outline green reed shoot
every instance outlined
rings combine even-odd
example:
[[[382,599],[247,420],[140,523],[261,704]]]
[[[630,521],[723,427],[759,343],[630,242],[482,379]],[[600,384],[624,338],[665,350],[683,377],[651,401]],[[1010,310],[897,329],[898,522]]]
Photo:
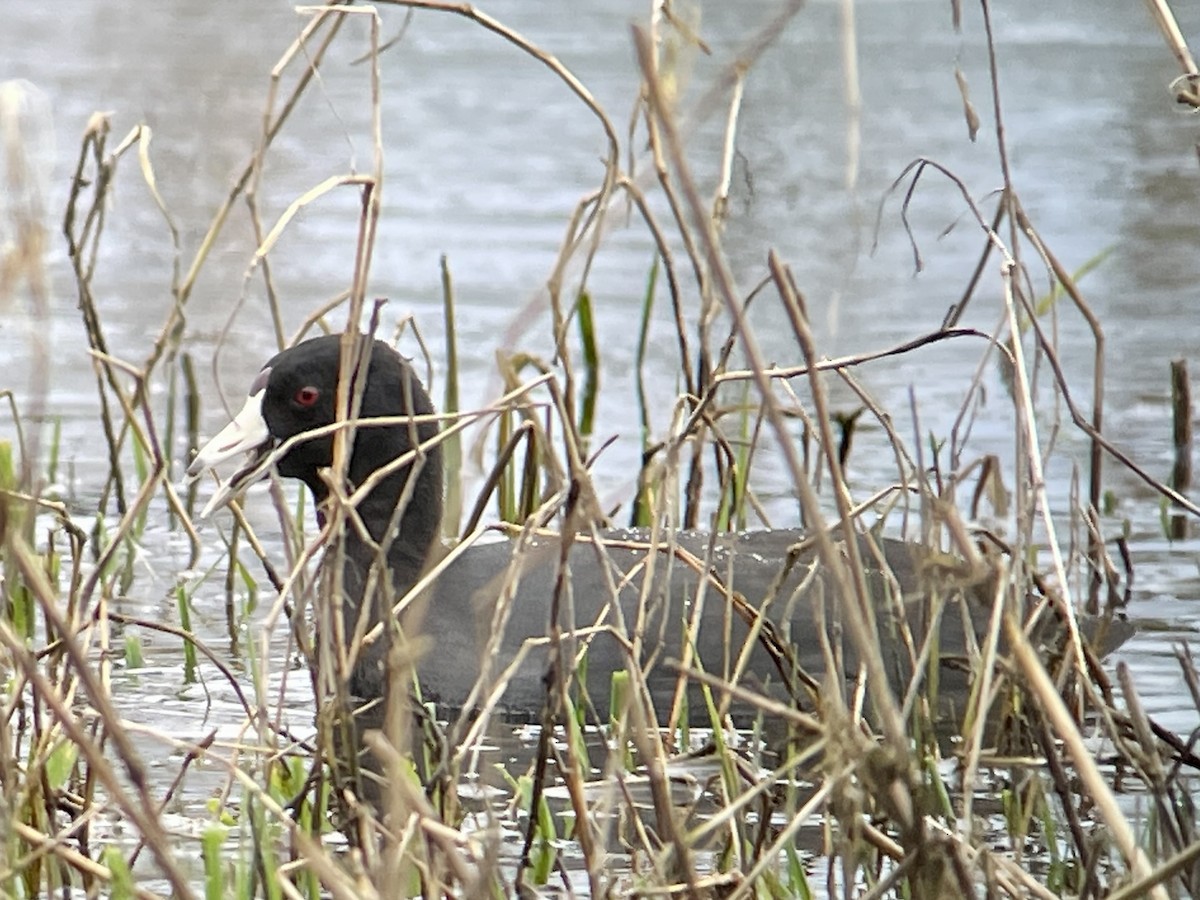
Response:
[[[119,847],[112,845],[105,847],[101,855],[101,861],[108,869],[111,875],[110,891],[109,896],[112,900],[133,900],[137,895],[136,887],[132,873],[126,860]]]
[[[78,759],[78,746],[67,740],[61,738],[46,759],[45,770],[47,781],[50,787],[57,790],[64,787]]]
[[[141,639],[138,634],[127,631],[124,635],[124,657],[127,668],[132,669],[138,669],[144,667],[144,658]]]
[[[48,454],[47,471],[47,481],[51,484],[57,483],[58,469],[61,450],[62,426],[62,416],[54,416],[51,437],[47,450]]]
[[[0,440],[0,489],[7,491],[15,491],[18,487],[19,481],[14,460],[12,443],[8,440]]]
[[[281,861],[276,858],[279,844],[279,825],[275,819],[267,815],[262,803],[257,801],[251,795],[243,807],[243,818],[250,824],[250,832],[253,837],[251,852],[255,858],[254,865],[254,873],[264,875],[259,881],[259,894],[268,900],[282,900],[283,894],[279,879],[273,876]]]
[[[515,491],[515,473],[511,460],[504,468],[498,480],[496,495],[498,521],[509,523],[516,523],[520,521],[517,512],[517,503]],[[498,455],[503,453],[512,436],[513,413],[509,410],[504,410],[497,418],[496,449]]]
[[[440,261],[442,283],[446,354],[446,373],[441,412],[448,417],[453,417],[460,411],[459,380],[459,366],[457,348],[457,332],[455,318],[455,302],[452,279],[447,256],[443,254]],[[455,432],[443,444],[443,462],[446,486],[445,491],[443,523],[443,534],[450,539],[456,536],[461,523],[463,501],[462,492],[462,456],[461,435]]]
[[[539,451],[537,432],[531,429],[528,433],[528,438],[526,442],[519,501],[519,520],[523,521],[535,513],[538,505],[542,478],[541,465],[538,455]]]
[[[742,383],[738,406],[739,412],[738,438],[734,445],[734,454],[723,482],[716,519],[716,529],[720,531],[745,529],[746,525],[745,502],[752,447],[750,404],[750,389],[748,383]]]
[[[146,451],[139,440],[135,438],[130,441],[132,448],[135,472],[139,484],[144,484],[150,479],[150,462]],[[143,504],[138,512],[132,532],[133,539],[138,541],[142,537],[147,521],[150,504]]]
[[[190,635],[192,631],[190,603],[190,599],[186,590],[182,584],[176,587],[176,596],[181,628]],[[189,639],[185,639],[183,643],[184,661],[184,684],[193,684],[197,679],[197,661],[194,643]]]
[[[610,728],[615,729],[619,718],[623,716],[631,697],[630,672],[623,670],[613,672],[610,678],[610,695],[609,699],[610,721]],[[586,680],[586,672],[579,677]]]
[[[594,420],[599,384],[599,368],[600,362],[591,297],[587,291],[581,291],[577,297],[576,308],[584,366],[584,384],[582,390],[579,417],[579,433],[584,441],[583,449],[586,453],[586,441],[592,435],[594,428]]]
[[[161,447],[164,458],[164,464],[170,472],[175,444],[175,434],[177,415],[176,411],[179,370],[175,367],[171,367],[168,372],[168,383],[166,401],[164,432]],[[174,511],[168,507],[168,527],[173,530],[176,525]]]
[[[214,823],[205,827],[201,833],[200,840],[204,874],[205,896],[206,900],[221,900],[228,896],[226,892],[227,876],[226,871],[227,865],[222,852],[230,830],[223,825]]]
[[[558,837],[553,815],[545,796],[540,797],[536,812],[529,810],[532,797],[532,778],[523,774],[518,780],[523,806],[529,815],[535,818],[534,832],[536,837],[531,852],[532,878],[534,884],[543,885],[548,882],[557,854],[554,844]]]
[[[789,843],[785,847],[786,868],[787,880],[785,884],[786,894],[799,900],[811,900],[813,895],[807,880],[807,874],[798,852],[793,845]]]
[[[196,448],[199,444],[199,429],[201,398],[197,383],[191,354],[186,351],[180,354],[180,365],[186,388],[186,425],[187,447]],[[187,487],[185,507],[189,517],[193,513],[199,482],[194,480]]]
[[[650,442],[651,426],[645,380],[645,365],[660,262],[660,257],[656,253],[653,257],[642,302],[637,346],[635,356],[635,386],[641,429],[640,441],[643,454],[648,449]]]
[[[640,426],[640,444],[642,456],[642,469],[639,475],[636,495],[633,501],[630,516],[631,527],[646,527],[652,523],[654,504],[654,490],[647,476],[648,453],[652,434],[645,380],[645,364],[659,269],[659,256],[655,254],[648,274],[646,291],[643,296],[637,346],[635,356],[635,386]]]

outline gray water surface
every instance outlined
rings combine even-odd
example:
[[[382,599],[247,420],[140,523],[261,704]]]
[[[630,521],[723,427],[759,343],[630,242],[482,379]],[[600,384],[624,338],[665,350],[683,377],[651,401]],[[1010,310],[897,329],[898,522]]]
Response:
[[[848,128],[837,3],[806,5],[751,71],[740,121],[725,247],[742,291],[763,277],[769,248],[791,265],[817,327],[820,351],[831,357],[886,347],[935,329],[964,288],[982,245],[953,185],[930,172],[910,211],[925,268],[917,275],[895,194],[885,201],[877,243],[873,223],[892,182],[910,161],[924,156],[950,167],[991,215],[990,194],[1001,185],[981,21],[969,3],[962,35],[954,32],[943,0],[856,4],[862,106],[857,180],[847,188]],[[996,32],[1004,119],[1016,189],[1034,225],[1070,271],[1108,250],[1110,254],[1081,284],[1107,335],[1106,433],[1153,476],[1166,478],[1172,461],[1167,361],[1193,356],[1200,339],[1200,215],[1197,121],[1175,110],[1166,86],[1177,73],[1142,5],[1124,0],[1048,4],[1025,0],[996,6]],[[600,185],[606,146],[597,120],[541,65],[463,18],[421,12],[382,60],[386,181],[370,295],[388,298],[386,328],[411,314],[433,350],[436,397],[444,364],[439,258],[447,255],[456,283],[464,408],[484,404],[497,394],[494,351],[520,348],[550,357],[548,311],[538,301],[576,203]],[[185,264],[257,142],[270,68],[305,21],[287,2],[135,3],[72,2],[7,5],[0,37],[0,78],[30,81],[52,109],[52,145],[44,153],[50,229],[56,235],[80,134],[93,111],[111,111],[114,141],[140,122],[151,126],[158,186],[180,231]],[[1122,650],[1150,712],[1180,733],[1198,725],[1171,651],[1200,625],[1200,539],[1164,540],[1157,494],[1109,459],[1105,485],[1117,499],[1105,533],[1128,531],[1136,572],[1130,616],[1153,623]],[[52,287],[47,321],[38,322],[16,297],[0,322],[1,385],[26,402],[38,388],[27,380],[36,341],[45,338],[52,356],[47,413],[61,418],[66,492],[85,519],[107,472],[93,377],[61,239],[49,250]],[[261,278],[247,273],[256,242],[240,204],[208,261],[187,309],[187,346],[200,365],[206,433],[214,432],[274,347]],[[268,225],[297,197],[330,175],[370,169],[368,66],[352,64],[368,48],[365,21],[352,21],[270,155],[259,198]],[[654,248],[647,231],[620,211],[589,279],[603,355],[599,437],[621,436],[598,463],[597,483],[617,501],[628,501],[640,454],[633,383],[636,325]],[[109,214],[95,290],[113,354],[143,359],[169,311],[172,244],[130,158],[125,160]],[[538,4],[508,0],[487,4],[486,12],[561,59],[595,95],[624,141],[639,82],[628,26],[646,15],[648,3],[599,0]],[[958,341],[865,366],[855,372],[910,442],[949,433],[984,349],[982,341]],[[358,216],[357,198],[345,189],[303,211],[270,257],[289,332],[349,283]],[[177,642],[146,634],[153,670],[122,674],[116,688],[128,715],[189,741],[240,721],[240,709],[217,677],[213,705],[198,715],[197,689],[182,686]],[[748,36],[777,12],[774,2],[702,3],[701,29],[714,55],[695,54],[682,108],[701,94]],[[135,594],[122,601],[130,614],[178,621],[171,590],[187,551],[159,522],[151,524]],[[649,372],[656,434],[667,430],[679,367],[667,299],[660,287]],[[1013,479],[1012,412],[993,363],[983,373],[988,400],[972,433],[971,454],[996,453]],[[1063,304],[1055,326],[1073,397],[1087,411],[1092,343],[1081,318]],[[862,497],[895,477],[881,429],[868,425],[857,441],[848,476]],[[1068,513],[1073,467],[1086,464],[1086,437],[1068,427],[1061,432],[1046,476],[1056,515]],[[691,161],[709,192],[725,114],[724,101],[692,113]],[[782,364],[801,362],[781,309],[764,302],[752,316],[765,356]],[[779,461],[760,460],[757,487],[775,524],[793,522],[796,508]],[[227,647],[219,577],[196,592],[196,631],[215,648]],[[1002,309],[994,256],[964,323],[993,331]],[[983,122],[977,141],[969,141],[954,73],[961,65]],[[287,710],[297,728],[312,724],[306,678],[292,671]],[[185,789],[198,805],[223,773],[191,778]],[[1042,370],[1039,415],[1052,422],[1055,396]],[[202,567],[220,561],[222,548],[209,524]],[[384,8],[383,36],[399,34],[404,11]],[[1200,33],[1200,13],[1179,3],[1184,33]],[[252,521],[273,534],[268,501],[259,497]],[[1046,278],[1026,246],[1035,292],[1045,292]],[[208,362],[223,331],[219,390]],[[641,132],[630,149],[649,173]],[[910,392],[920,412],[919,426],[909,416]]]

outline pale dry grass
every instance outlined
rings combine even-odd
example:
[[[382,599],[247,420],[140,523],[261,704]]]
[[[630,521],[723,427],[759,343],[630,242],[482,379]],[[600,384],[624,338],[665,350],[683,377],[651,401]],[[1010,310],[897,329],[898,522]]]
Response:
[[[236,504],[229,558],[264,575],[278,596],[259,621],[252,690],[239,683],[216,649],[199,646],[235,686],[246,712],[240,744],[180,743],[179,780],[197,759],[227,768],[226,803],[253,824],[251,845],[215,845],[215,878],[238,865],[264,874],[243,884],[246,895],[389,897],[399,890],[428,896],[514,893],[554,874],[598,896],[787,896],[822,881],[829,895],[1002,896],[1170,896],[1194,886],[1198,843],[1186,772],[1196,764],[1191,745],[1153,725],[1124,675],[1121,705],[1074,622],[1077,605],[1098,609],[1123,590],[1123,568],[1108,558],[1098,512],[1105,454],[1190,511],[1197,509],[1128,461],[1103,435],[1103,348],[1101,323],[1019,206],[998,132],[1005,187],[990,218],[951,172],[922,159],[896,181],[906,203],[934,172],[954,181],[982,240],[981,262],[998,259],[1002,299],[992,333],[957,327],[980,274],[936,332],[832,361],[815,345],[801,288],[784,260],[771,253],[752,294],[742,294],[726,261],[721,227],[746,72],[801,5],[783,4],[749,36],[709,90],[688,106],[666,47],[698,48],[700,40],[668,4],[653,3],[649,26],[632,31],[644,90],[625,140],[585,87],[553,55],[475,9],[449,2],[385,4],[462,16],[545,66],[595,117],[607,144],[604,179],[571,216],[544,293],[530,301],[499,369],[504,392],[485,408],[447,413],[438,441],[453,447],[469,432],[489,469],[461,533],[468,548],[493,504],[518,541],[561,534],[560,557],[578,540],[606,553],[602,511],[588,473],[594,448],[581,411],[594,399],[596,349],[583,302],[589,273],[626,201],[654,242],[673,307],[682,394],[641,399],[675,410],[671,431],[645,446],[633,519],[650,528],[648,570],[669,558],[704,575],[699,603],[733,603],[786,667],[789,649],[742,598],[725,591],[710,556],[690,554],[674,541],[676,528],[752,520],[757,503],[748,472],[759,454],[781,457],[862,672],[852,684],[799,677],[787,704],[682,659],[663,662],[712,692],[714,777],[684,803],[675,797],[685,725],[680,692],[665,716],[653,706],[639,666],[631,665],[622,714],[601,722],[572,682],[589,633],[616,632],[638,660],[640,620],[575,624],[557,591],[545,641],[550,661],[535,754],[526,776],[525,814],[472,820],[459,793],[479,740],[499,725],[502,696],[515,665],[497,665],[472,695],[476,714],[438,723],[394,691],[388,729],[366,738],[388,772],[382,817],[348,793],[357,773],[324,761],[347,741],[344,682],[368,631],[314,644],[309,631],[337,637],[342,619],[320,596],[336,596],[340,565],[314,567],[354,518],[354,495],[339,482],[360,398],[343,393],[332,482],[343,497],[317,536],[304,539],[278,485],[273,495],[286,536],[283,559],[260,543]],[[280,347],[312,329],[380,322],[366,303],[383,175],[380,18],[372,7],[318,7],[271,72],[260,141],[192,259],[176,259],[170,307],[144,361],[129,364],[110,355],[92,286],[112,186],[132,155],[178,249],[175,226],[156,189],[149,130],[139,126],[110,148],[109,120],[97,116],[85,133],[64,225],[97,383],[97,414],[111,458],[102,501],[118,518],[85,535],[62,504],[41,498],[36,441],[20,446],[21,473],[9,466],[0,511],[7,613],[0,626],[7,685],[0,722],[0,780],[9,832],[0,857],[0,884],[15,897],[67,889],[125,892],[127,856],[87,839],[99,811],[116,811],[131,823],[176,897],[211,888],[188,880],[159,817],[175,787],[161,794],[111,701],[113,601],[134,577],[129,558],[148,516],[168,516],[200,555],[191,504],[172,482],[171,435],[181,417],[194,446],[197,416],[183,313],[215,240],[243,200],[257,239],[245,278],[262,277]],[[971,397],[998,356],[1011,371],[1011,423],[1022,449],[1014,482],[1001,485],[994,461],[969,456],[970,401],[963,404],[948,465],[905,441],[853,374],[863,362],[959,338],[983,341]],[[867,516],[910,515],[944,570],[933,582],[933,605],[987,582],[993,611],[984,628],[967,630],[973,681],[959,718],[946,722],[938,706],[936,626],[900,635],[913,677],[895,692],[879,650],[869,573],[885,569],[866,544],[837,537],[864,531]],[[371,172],[334,174],[295,199],[275,222],[262,222],[254,191],[272,146],[350,15],[369,21],[365,102],[370,105]],[[271,284],[271,250],[299,212],[329,192],[352,190],[362,201],[352,284],[291,332]],[[1087,492],[1072,512],[1078,535],[1061,535],[1044,492],[1043,451],[1028,374],[1031,357],[1047,362],[1071,422],[1091,439]],[[1095,334],[1090,414],[1079,413],[1028,288],[1035,265],[1048,271]],[[845,424],[828,402],[828,381],[842,379],[890,436],[897,478],[869,498],[855,497],[842,475]],[[319,677],[316,747],[277,727],[284,698],[266,693],[281,631]],[[979,827],[977,779],[985,769],[1015,779],[1004,823],[1013,844],[1029,832],[1054,847],[1054,861],[1036,870]],[[722,710],[733,699],[791,731],[769,770],[724,739]],[[785,370],[766,365],[744,312],[751,299],[783,308],[804,365]],[[724,112],[726,125],[717,185],[698,185],[684,151],[695,121]],[[549,308],[557,359],[545,364],[521,354],[519,336],[540,308]],[[1114,795],[1126,779],[1139,779],[1159,807],[1154,818],[1131,823]],[[549,798],[573,815],[571,872],[550,850]],[[23,244],[4,271],[40,302],[39,246]],[[1011,493],[1013,530],[1004,540],[974,524],[978,506]],[[170,368],[171,404],[184,392],[189,414],[163,414],[146,387]],[[1033,642],[1037,622],[1065,622],[1058,652],[1048,659]],[[806,875],[795,848],[806,833],[822,863]],[[1029,563],[1038,530],[1052,560],[1045,573]],[[1070,571],[1089,571],[1087,598],[1072,597]],[[34,510],[54,519],[52,544],[34,530]],[[519,865],[500,824],[521,824]],[[325,840],[332,823],[347,832],[351,853]],[[415,660],[402,644],[393,662],[399,679]],[[1097,744],[1109,749],[1116,768],[1096,764]],[[652,195],[666,202],[670,220],[656,217]],[[171,625],[186,647],[201,642]],[[446,268],[447,321],[454,300]]]

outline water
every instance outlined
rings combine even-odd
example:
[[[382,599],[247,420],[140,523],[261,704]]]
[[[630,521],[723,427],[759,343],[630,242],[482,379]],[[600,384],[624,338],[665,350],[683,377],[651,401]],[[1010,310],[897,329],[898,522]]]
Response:
[[[836,3],[805,7],[752,70],[741,115],[725,244],[741,289],[761,279],[771,247],[791,265],[817,325],[820,351],[832,357],[886,347],[934,329],[963,290],[982,244],[953,184],[928,172],[910,211],[924,266],[918,276],[891,184],[911,160],[925,156],[949,167],[987,211],[1000,179],[979,10],[967,5],[963,34],[953,32],[946,3],[874,1],[856,6],[863,104],[858,179],[847,188],[847,131]],[[1014,182],[1030,218],[1069,271],[1110,252],[1081,286],[1107,331],[1105,433],[1155,477],[1166,477],[1172,462],[1167,361],[1192,355],[1200,337],[1194,294],[1200,279],[1196,121],[1174,109],[1165,85],[1177,74],[1142,5],[1115,0],[1045,4],[1024,0],[996,9],[1000,83]],[[497,394],[494,351],[521,349],[551,357],[547,309],[540,299],[573,208],[602,179],[605,138],[595,118],[545,68],[463,18],[419,12],[383,61],[386,180],[371,296],[387,296],[386,331],[411,314],[433,351],[435,397],[444,360],[438,258],[447,255],[456,285],[464,407],[481,406]],[[285,2],[141,5],[74,1],[49,7],[20,3],[5,11],[0,76],[30,80],[52,107],[52,140],[42,152],[53,235],[84,125],[93,110],[111,111],[114,141],[140,121],[150,125],[157,183],[180,233],[185,265],[257,141],[270,67],[305,20]],[[1137,574],[1129,613],[1149,626],[1122,650],[1151,713],[1181,733],[1197,725],[1170,649],[1200,624],[1200,541],[1163,539],[1157,495],[1129,471],[1106,459],[1106,481],[1117,507],[1102,523],[1109,537],[1127,528]],[[61,419],[66,488],[76,511],[93,509],[105,470],[91,367],[62,244],[54,240],[48,321],[39,321],[14,297],[0,327],[7,387],[25,404],[39,387],[28,380],[34,340],[44,335],[53,355],[47,412]],[[255,242],[242,204],[214,248],[187,308],[187,345],[200,364],[206,429],[214,432],[274,346],[261,275],[248,269]],[[368,68],[352,61],[367,50],[365,21],[352,21],[269,158],[258,200],[268,228],[297,196],[333,174],[370,169]],[[589,277],[602,349],[601,437],[620,435],[598,466],[598,484],[614,502],[630,499],[638,458],[633,335],[653,249],[647,231],[621,211]],[[127,157],[111,207],[95,289],[113,354],[142,360],[169,312],[172,247],[162,220]],[[645,15],[647,3],[588,0],[549,4],[491,3],[486,12],[560,58],[594,94],[624,140],[638,85],[627,24]],[[350,280],[358,211],[355,197],[343,189],[303,210],[272,253],[272,274],[289,333]],[[984,346],[962,340],[869,364],[855,372],[905,435],[949,433]],[[240,709],[222,689],[199,718],[193,689],[181,689],[177,640],[145,633],[153,670],[121,673],[117,685],[124,712],[187,741],[240,720]],[[714,56],[693,55],[684,106],[700,95],[750,33],[775,14],[773,2],[705,3],[700,25]],[[120,601],[131,616],[176,621],[171,589],[188,556],[160,522],[152,523],[134,595]],[[666,430],[679,366],[666,296],[660,289],[648,369],[656,434]],[[997,453],[1012,483],[1011,413],[992,364],[982,376],[989,399],[972,434],[972,453]],[[1063,303],[1054,324],[1075,403],[1090,407],[1091,342],[1082,320]],[[848,474],[862,496],[893,477],[880,428],[867,424]],[[692,112],[691,160],[710,191],[725,110],[714,104]],[[1067,511],[1073,467],[1085,462],[1085,436],[1066,428],[1046,474],[1057,513]],[[801,361],[780,309],[767,301],[751,316],[766,357],[789,365]],[[195,630],[216,648],[227,647],[220,579],[211,578],[197,590]],[[777,525],[795,516],[780,463],[768,457],[757,463],[763,504]],[[964,322],[991,331],[1000,312],[994,257]],[[954,74],[961,65],[984,124],[976,142],[969,141]],[[293,677],[287,700],[297,728],[311,722],[304,677]],[[215,783],[193,776],[183,789],[198,808]],[[1042,371],[1039,416],[1049,426],[1054,396]],[[222,549],[209,525],[201,569],[220,560]],[[171,774],[170,749],[147,739],[147,753]],[[402,10],[383,9],[385,38],[401,32]],[[1200,27],[1200,13],[1180,3],[1185,35]],[[1024,247],[1036,294],[1045,291],[1045,275]],[[272,534],[265,500],[252,519]],[[208,364],[221,333],[227,334],[215,372]],[[631,148],[649,174],[641,132]],[[908,416],[910,391],[921,414],[918,426]]]

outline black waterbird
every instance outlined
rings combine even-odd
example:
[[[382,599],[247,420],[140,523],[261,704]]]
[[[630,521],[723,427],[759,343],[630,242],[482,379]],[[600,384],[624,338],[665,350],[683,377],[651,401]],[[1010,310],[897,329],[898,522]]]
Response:
[[[665,661],[691,659],[690,666],[724,678],[739,668],[739,684],[808,707],[818,702],[840,611],[835,584],[823,575],[812,551],[794,552],[806,535],[796,529],[720,535],[686,532],[658,536],[640,530],[588,532],[570,548],[568,589],[558,607],[569,649],[587,645],[584,689],[599,717],[607,717],[612,675],[636,665],[644,674],[650,700],[661,722],[679,695],[680,668]],[[357,521],[344,526],[342,589],[345,636],[394,620],[380,611],[408,594],[439,558],[444,476],[432,403],[410,365],[388,345],[373,340],[358,371],[366,375],[346,470],[347,494],[358,488]],[[537,720],[547,695],[546,648],[559,559],[557,539],[540,538],[515,549],[512,541],[476,544],[448,561],[433,579],[415,623],[427,647],[415,665],[423,697],[451,710],[487,706],[527,720]],[[323,522],[331,499],[328,468],[333,465],[341,335],[311,339],[274,356],[256,378],[245,406],[229,425],[200,450],[188,470],[190,476],[245,452],[250,460],[219,489],[205,512],[217,508],[274,464],[280,475],[301,479],[311,489]],[[941,707],[964,704],[970,681],[967,632],[986,629],[994,591],[988,586],[955,587],[927,549],[898,539],[860,537],[879,646],[894,692],[904,695],[930,623],[936,623]],[[393,628],[387,627],[381,639],[367,641],[349,671],[349,693],[363,700],[383,698],[412,679],[388,679],[386,661]],[[1078,622],[1103,656],[1133,632],[1124,620],[1083,616]],[[695,682],[687,683],[689,717],[696,725],[712,722]],[[1063,632],[1062,613],[1044,613],[1036,636],[1048,645]],[[859,669],[852,642],[844,639],[840,677],[852,678]],[[739,653],[753,630],[752,650],[739,664]],[[941,596],[940,616],[932,614],[931,593]],[[702,612],[696,613],[702,580],[705,584]]]

